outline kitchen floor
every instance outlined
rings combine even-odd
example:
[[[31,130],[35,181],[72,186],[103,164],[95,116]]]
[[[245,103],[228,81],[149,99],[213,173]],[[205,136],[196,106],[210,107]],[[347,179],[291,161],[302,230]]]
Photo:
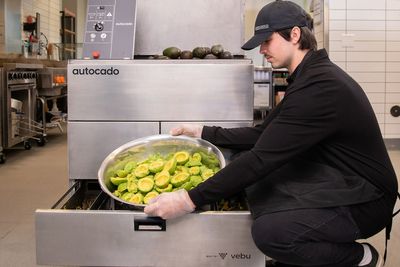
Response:
[[[36,209],[51,207],[68,188],[67,160],[67,143],[66,130],[63,134],[57,129],[50,129],[47,144],[43,147],[39,147],[33,144],[32,149],[28,151],[20,149],[6,153],[7,159],[6,163],[0,166],[0,267],[25,267],[36,266],[35,245],[34,213]],[[389,241],[388,256],[386,267],[396,267],[400,266],[400,225],[400,215],[394,219],[391,241]],[[383,254],[384,246],[384,231],[368,240]],[[400,180],[400,150],[391,150],[389,153]],[[395,208],[400,208],[399,201]],[[63,125],[64,131],[67,126]]]

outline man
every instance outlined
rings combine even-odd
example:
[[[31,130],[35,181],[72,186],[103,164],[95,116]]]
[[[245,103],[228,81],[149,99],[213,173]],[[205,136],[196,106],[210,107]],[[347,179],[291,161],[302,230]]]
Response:
[[[276,260],[275,266],[378,266],[379,255],[373,245],[356,243],[354,240],[368,238],[386,227],[390,231],[393,208],[396,200],[397,180],[383,141],[377,121],[368,99],[358,84],[348,75],[330,61],[325,50],[316,51],[316,40],[308,27],[307,14],[300,6],[288,1],[275,1],[265,6],[258,14],[255,25],[255,35],[241,48],[248,50],[261,45],[260,51],[274,68],[287,68],[290,74],[285,97],[260,126],[244,128],[228,129],[217,127],[183,126],[172,130],[173,135],[183,134],[207,140],[218,146],[243,150],[242,154],[214,176],[188,192],[180,191],[161,195],[144,210],[149,215],[173,218],[192,211],[197,207],[228,197],[245,189],[254,222],[252,232],[255,243],[262,252]]]

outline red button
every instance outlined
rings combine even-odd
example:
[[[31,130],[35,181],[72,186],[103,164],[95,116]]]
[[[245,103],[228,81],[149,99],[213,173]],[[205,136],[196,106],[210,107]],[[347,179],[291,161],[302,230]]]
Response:
[[[100,52],[98,51],[94,51],[92,52],[92,56],[94,59],[98,59],[100,56]]]

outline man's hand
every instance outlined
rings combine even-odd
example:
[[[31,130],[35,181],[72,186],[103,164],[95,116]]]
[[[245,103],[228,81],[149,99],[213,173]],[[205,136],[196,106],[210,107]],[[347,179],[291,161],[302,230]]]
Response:
[[[170,130],[170,134],[174,136],[181,135],[185,135],[190,137],[201,138],[203,127],[204,126],[193,124],[185,124],[174,128]]]
[[[152,216],[158,216],[164,219],[172,219],[186,214],[194,211],[195,207],[186,190],[182,189],[174,192],[169,193],[163,193],[156,197],[151,200],[149,205],[145,207],[144,211],[147,215]]]

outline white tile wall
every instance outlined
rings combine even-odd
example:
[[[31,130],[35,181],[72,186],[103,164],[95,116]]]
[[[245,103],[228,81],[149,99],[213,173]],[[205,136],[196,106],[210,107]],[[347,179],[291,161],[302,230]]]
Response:
[[[400,138],[400,117],[396,118],[390,115],[390,108],[394,105],[400,105],[400,0],[384,0],[376,1],[354,0],[324,0],[329,2],[329,54],[332,61],[347,71],[360,85],[366,93],[376,114],[382,133],[387,138]]]
[[[380,83],[372,83],[360,82],[359,84],[363,89],[366,93],[373,92],[385,93],[385,84],[384,82]]]
[[[385,52],[363,52],[365,51],[358,52],[352,51],[350,52],[346,52],[347,54],[347,61],[364,62],[362,61],[371,62],[384,62],[385,60]]]
[[[342,19],[346,19],[346,14],[347,16],[347,20],[385,20],[386,18],[385,10],[347,10],[343,10],[344,15]],[[336,0],[334,0],[330,2],[334,2]],[[338,12],[340,11],[335,11]]]
[[[34,17],[36,16],[36,12],[40,12],[41,24],[41,31],[48,39],[49,43],[61,43],[60,35],[59,31],[61,27],[60,14],[59,12],[62,10],[62,0],[22,0],[22,20],[25,21],[27,16],[30,15]]]
[[[352,72],[385,72],[385,62],[367,62],[369,61],[363,62],[353,62],[349,61],[348,63],[347,61],[347,71]]]

